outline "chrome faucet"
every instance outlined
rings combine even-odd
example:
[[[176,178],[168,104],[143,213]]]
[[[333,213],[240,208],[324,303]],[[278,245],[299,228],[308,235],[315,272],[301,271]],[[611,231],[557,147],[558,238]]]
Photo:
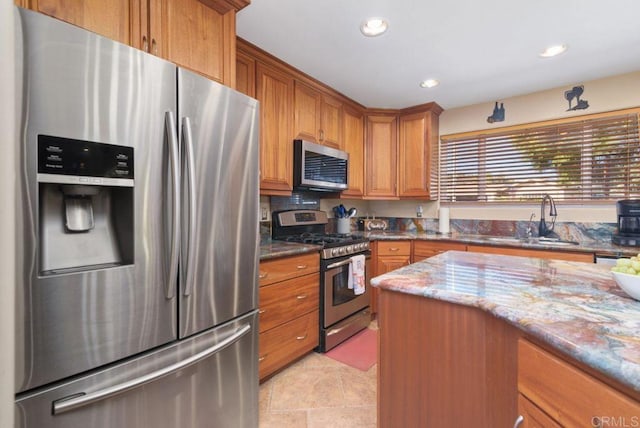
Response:
[[[544,194],[541,204],[541,215],[539,225],[538,235],[541,237],[546,236],[553,231],[557,214],[555,203],[553,199],[549,194]],[[548,227],[545,221],[545,212],[544,214],[545,204],[548,200],[550,208],[549,215],[551,218],[551,225],[552,226]]]

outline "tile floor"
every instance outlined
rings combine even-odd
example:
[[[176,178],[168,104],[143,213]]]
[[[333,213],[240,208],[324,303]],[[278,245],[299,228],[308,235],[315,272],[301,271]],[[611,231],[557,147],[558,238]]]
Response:
[[[376,428],[376,377],[377,363],[366,372],[351,367],[318,353],[312,352],[265,382],[260,387],[259,428]],[[370,328],[377,328],[374,323]]]

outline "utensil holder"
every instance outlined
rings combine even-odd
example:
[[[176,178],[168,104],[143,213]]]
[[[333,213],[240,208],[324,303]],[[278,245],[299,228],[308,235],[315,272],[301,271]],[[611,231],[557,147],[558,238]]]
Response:
[[[351,229],[350,220],[349,218],[337,218],[337,233],[340,234],[347,234],[351,233]]]

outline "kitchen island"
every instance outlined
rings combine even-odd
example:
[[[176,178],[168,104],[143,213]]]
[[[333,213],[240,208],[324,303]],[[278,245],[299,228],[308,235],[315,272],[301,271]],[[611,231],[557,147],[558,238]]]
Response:
[[[378,426],[499,427],[513,425],[519,413],[526,413],[525,428],[533,407],[542,416],[529,418],[565,426],[608,426],[603,422],[640,423],[640,303],[628,297],[616,284],[606,267],[584,263],[451,251],[372,279],[371,284],[380,289],[379,324]]]

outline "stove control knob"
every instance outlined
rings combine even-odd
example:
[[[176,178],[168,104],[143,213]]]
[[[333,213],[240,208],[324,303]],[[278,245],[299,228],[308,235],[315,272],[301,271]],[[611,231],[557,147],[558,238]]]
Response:
[[[339,253],[341,254],[345,254],[345,247],[340,247],[339,249]]]
[[[339,253],[337,248],[335,248],[331,250],[331,255],[333,256],[337,256],[338,254]]]
[[[346,247],[347,254],[348,253],[352,253],[354,250],[354,246],[350,245]]]

